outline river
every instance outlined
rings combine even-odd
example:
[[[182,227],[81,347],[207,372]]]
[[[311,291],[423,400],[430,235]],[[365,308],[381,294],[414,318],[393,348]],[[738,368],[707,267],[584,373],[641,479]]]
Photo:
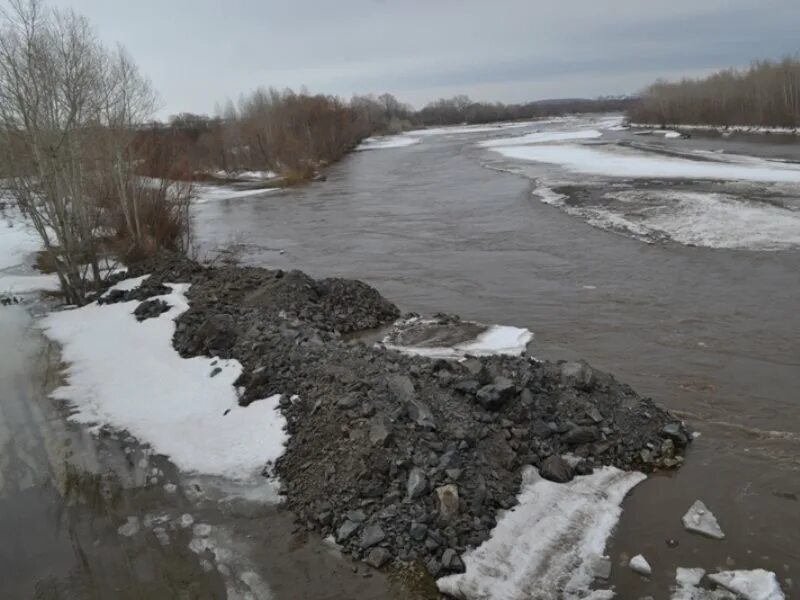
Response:
[[[536,333],[536,353],[544,359],[583,358],[682,415],[700,433],[678,473],[654,476],[632,492],[610,551],[615,564],[643,552],[655,570],[648,581],[619,566],[611,576],[621,598],[666,597],[677,567],[774,569],[788,594],[800,568],[800,330],[800,224],[795,227],[799,195],[773,183],[601,176],[571,172],[556,165],[510,159],[475,144],[490,137],[553,129],[573,131],[599,127],[604,119],[580,119],[514,131],[421,136],[415,145],[355,153],[329,170],[327,180],[268,196],[202,204],[195,218],[203,253],[236,243],[245,263],[305,270],[317,276],[355,277],[367,281],[409,312],[454,312],[471,319],[527,327]],[[723,198],[722,209],[689,214],[693,246],[663,235],[609,226],[597,220],[597,200],[610,192],[643,193],[653,189]],[[749,157],[800,159],[800,146],[793,138],[697,135],[689,139],[665,139],[660,135],[638,136],[609,127],[602,138],[656,161],[678,155],[704,166],[708,153],[722,154],[734,164],[763,164]],[[702,499],[715,513],[728,537],[722,542],[684,532],[680,518],[696,499]],[[624,205],[625,214],[610,206],[605,214],[633,220],[650,210],[674,210],[670,204],[643,207],[642,199]],[[552,206],[531,193],[545,183],[567,195],[567,206]],[[688,215],[677,212],[661,230],[680,238]],[[569,205],[591,207],[595,212],[569,211]]]

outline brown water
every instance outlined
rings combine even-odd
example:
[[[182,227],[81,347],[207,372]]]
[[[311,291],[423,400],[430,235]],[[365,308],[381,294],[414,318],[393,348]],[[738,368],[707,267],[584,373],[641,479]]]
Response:
[[[472,319],[527,327],[534,331],[539,356],[552,359],[582,357],[683,415],[701,434],[692,447],[685,467],[674,476],[654,476],[633,491],[610,551],[616,565],[626,555],[644,553],[654,568],[652,580],[647,581],[622,568],[615,568],[612,578],[621,598],[666,598],[677,567],[774,569],[789,597],[794,596],[791,578],[800,577],[800,263],[800,251],[763,252],[689,247],[671,242],[649,244],[598,228],[530,196],[537,168],[510,163],[474,147],[475,136],[429,137],[417,146],[357,153],[331,169],[327,180],[277,194],[201,205],[196,214],[197,231],[205,252],[233,242],[241,245],[245,262],[285,268],[301,268],[316,275],[358,277],[374,285],[404,309],[421,312],[451,311]],[[728,536],[725,541],[707,540],[685,532],[679,519],[698,497],[712,509]],[[800,155],[797,144],[695,138],[685,148],[715,149],[724,143],[731,152],[787,157]],[[668,548],[667,538],[679,541],[677,548]],[[517,170],[526,177],[497,170]],[[633,189],[645,183],[624,182]]]

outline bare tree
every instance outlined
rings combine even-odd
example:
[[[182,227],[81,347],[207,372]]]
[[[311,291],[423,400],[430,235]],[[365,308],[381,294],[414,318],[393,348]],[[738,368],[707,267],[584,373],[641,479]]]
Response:
[[[153,223],[145,223],[144,204],[151,214],[156,198],[154,187],[136,176],[132,143],[138,126],[152,114],[156,99],[148,81],[142,77],[132,60],[121,48],[111,53],[100,43],[87,20],[73,12],[48,9],[38,0],[10,0],[8,8],[0,9],[0,145],[12,175],[12,190],[20,207],[40,235],[46,252],[50,255],[69,303],[84,304],[90,291],[104,276],[99,264],[100,244],[104,238],[121,232],[110,230],[110,224],[124,222],[124,234],[135,245],[146,244],[152,235]],[[167,202],[174,191],[162,189],[160,199]]]

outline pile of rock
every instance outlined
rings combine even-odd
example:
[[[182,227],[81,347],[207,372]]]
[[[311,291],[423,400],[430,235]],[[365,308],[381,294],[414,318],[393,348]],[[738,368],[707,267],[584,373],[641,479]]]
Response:
[[[524,357],[495,356],[453,361],[428,359],[341,339],[341,333],[392,321],[400,312],[365,283],[336,280],[315,281],[302,274],[233,267],[208,268],[180,261],[141,269],[154,274],[137,293],[141,295],[166,283],[189,281],[190,309],[178,318],[174,344],[184,356],[203,354],[239,359],[245,369],[240,381],[243,405],[278,392],[291,436],[284,455],[275,466],[282,481],[287,503],[303,526],[335,539],[347,553],[378,567],[393,561],[419,561],[434,576],[463,570],[462,553],[484,541],[495,524],[497,511],[515,506],[523,465],[537,465],[545,478],[564,483],[601,465],[648,470],[677,466],[690,435],[680,421],[612,377],[583,363],[547,363]]]

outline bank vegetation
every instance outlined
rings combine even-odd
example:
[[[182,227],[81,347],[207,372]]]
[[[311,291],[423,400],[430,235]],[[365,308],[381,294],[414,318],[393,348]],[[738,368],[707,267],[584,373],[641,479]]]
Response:
[[[795,128],[800,126],[800,60],[796,57],[787,57],[779,61],[764,60],[755,62],[747,69],[728,69],[700,79],[684,79],[678,82],[657,81],[643,92],[639,101],[628,112],[631,122],[664,125],[682,124],[686,125],[739,126],[754,126],[782,128]]]

